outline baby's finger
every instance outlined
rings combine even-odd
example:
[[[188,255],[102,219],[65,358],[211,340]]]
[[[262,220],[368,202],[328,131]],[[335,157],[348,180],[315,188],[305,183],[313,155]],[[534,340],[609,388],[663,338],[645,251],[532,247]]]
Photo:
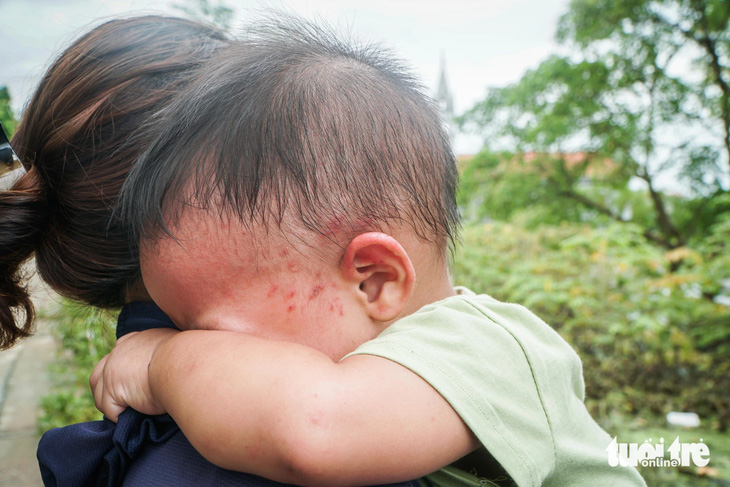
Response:
[[[92,392],[95,396],[95,389],[101,378],[103,373],[104,367],[107,361],[108,354],[101,359],[99,363],[97,363],[92,372],[89,381],[90,387]]]
[[[98,380],[92,387],[92,392],[94,400],[95,406],[99,411],[104,412],[103,409],[102,402],[104,391],[104,385],[103,380]]]
[[[102,395],[102,410],[106,418],[117,424],[119,415],[125,410],[127,406],[120,406],[113,398],[110,394]]]

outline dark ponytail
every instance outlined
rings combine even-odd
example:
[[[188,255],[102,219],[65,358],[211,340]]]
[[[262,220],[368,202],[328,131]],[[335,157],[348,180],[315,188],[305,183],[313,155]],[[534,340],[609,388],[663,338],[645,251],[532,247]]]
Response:
[[[23,265],[32,255],[39,243],[44,225],[46,203],[45,198],[38,184],[36,171],[32,169],[15,183],[11,189],[0,193],[0,269],[0,346],[0,350],[10,348],[17,340],[28,336],[35,316],[34,308],[25,283],[27,279],[23,271]]]
[[[168,104],[176,94],[196,76],[200,67],[214,50],[228,43],[227,36],[218,29],[188,20],[170,17],[146,16],[107,22],[81,37],[57,58],[47,71],[28,105],[12,140],[12,145],[28,173],[9,190],[0,194],[0,348],[7,348],[30,333],[34,315],[23,275],[23,263],[34,255],[39,276],[62,296],[97,307],[111,308],[123,305],[140,286],[138,253],[129,245],[130,238],[124,226],[113,215],[114,202],[133,164],[157,133],[154,114]]]

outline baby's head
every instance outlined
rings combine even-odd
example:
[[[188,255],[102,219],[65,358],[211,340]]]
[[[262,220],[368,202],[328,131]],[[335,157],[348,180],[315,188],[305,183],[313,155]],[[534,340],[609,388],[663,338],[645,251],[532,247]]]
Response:
[[[201,78],[162,115],[168,126],[138,164],[124,189],[124,209],[134,234],[141,237],[142,272],[151,295],[181,325],[220,327],[248,319],[249,330],[277,338],[298,339],[303,335],[332,334],[330,322],[349,323],[338,328],[356,344],[373,336],[390,322],[441,296],[450,288],[447,266],[449,248],[454,241],[459,219],[455,201],[457,175],[454,158],[438,112],[404,68],[376,46],[356,47],[340,41],[328,31],[288,17],[259,26],[251,37],[212,57]],[[314,345],[335,357],[344,350],[318,340]],[[289,326],[293,321],[312,327],[308,332]],[[358,332],[343,328],[358,320]]]

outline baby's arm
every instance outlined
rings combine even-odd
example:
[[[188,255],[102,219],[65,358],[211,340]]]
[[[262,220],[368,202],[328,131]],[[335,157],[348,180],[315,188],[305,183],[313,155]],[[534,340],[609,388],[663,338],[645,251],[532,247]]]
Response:
[[[336,363],[320,352],[298,344],[264,339],[234,332],[216,331],[187,331],[155,338],[156,345],[136,345],[136,341],[147,340],[144,332],[131,336],[97,367],[92,378],[98,405],[108,414],[112,404],[157,412],[162,408],[171,414],[195,448],[211,462],[225,468],[253,473],[275,480],[303,485],[368,485],[417,478],[452,462],[477,447],[477,443],[470,431],[451,407],[431,386],[409,370],[389,360],[367,355],[357,355]],[[140,374],[135,369],[149,366],[149,388],[141,384],[142,395],[130,393],[138,385]],[[144,404],[146,394],[151,394],[153,404]],[[149,362],[142,359],[144,353],[152,354]]]

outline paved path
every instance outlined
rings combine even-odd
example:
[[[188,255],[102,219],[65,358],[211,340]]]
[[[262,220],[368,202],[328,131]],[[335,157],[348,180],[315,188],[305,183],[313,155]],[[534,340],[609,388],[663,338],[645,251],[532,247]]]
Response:
[[[53,337],[50,332],[51,322],[47,319],[39,319],[36,334],[12,349],[0,352],[0,487],[33,487],[42,486],[35,454],[38,441],[37,422],[40,398],[48,392],[50,385],[48,367],[55,357],[57,348]],[[57,306],[57,299],[36,282],[33,287],[33,296],[38,310],[49,316]]]

